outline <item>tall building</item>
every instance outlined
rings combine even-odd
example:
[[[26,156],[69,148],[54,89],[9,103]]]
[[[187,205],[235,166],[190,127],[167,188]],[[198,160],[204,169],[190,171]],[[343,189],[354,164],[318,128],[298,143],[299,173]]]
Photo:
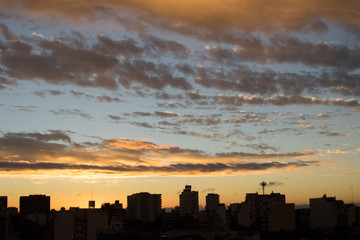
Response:
[[[21,196],[20,199],[20,216],[21,216],[30,220],[38,224],[43,225],[47,222],[47,218],[50,211],[50,196],[42,195],[30,195],[28,196]]]
[[[192,191],[191,189],[191,185],[186,185],[184,190],[183,191],[179,196],[180,204],[180,215],[181,217],[186,216],[191,216],[195,218],[198,218],[199,213],[199,209],[198,192],[196,191]]]
[[[258,193],[247,193],[246,196],[245,202],[242,203],[238,214],[238,224],[244,226],[257,228],[258,230],[269,231],[291,230],[295,230],[295,205],[285,203],[285,196],[279,193],[275,193],[259,195]]]
[[[338,226],[351,226],[356,220],[356,207],[352,204],[344,204],[344,201],[338,200],[334,197],[328,197],[325,195],[321,198],[314,198],[310,199],[310,225],[312,229],[321,229],[332,228]]]
[[[217,208],[220,203],[219,199],[219,195],[214,193],[209,193],[206,197],[206,203],[205,210],[212,213],[212,212],[216,211]]]
[[[144,222],[155,222],[160,214],[161,212],[161,205],[162,203],[161,198],[161,194],[151,194],[147,192],[141,192],[139,193],[133,194],[127,197],[127,215],[129,219],[136,220],[140,220]]]
[[[0,211],[2,209],[6,209],[7,207],[7,205],[8,201],[7,196],[0,196]]]

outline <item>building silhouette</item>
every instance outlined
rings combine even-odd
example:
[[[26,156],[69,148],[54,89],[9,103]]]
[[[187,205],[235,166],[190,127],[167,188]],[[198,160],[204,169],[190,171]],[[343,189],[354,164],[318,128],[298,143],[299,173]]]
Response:
[[[36,223],[43,226],[46,224],[47,220],[50,210],[50,196],[42,195],[30,195],[28,196],[21,196],[20,199],[20,216],[27,219],[31,220]]]
[[[89,200],[88,203],[88,208],[95,208],[95,201],[93,200]]]
[[[103,211],[99,209],[90,208],[86,209],[75,208],[71,208],[68,210],[63,210],[59,211],[55,220],[54,225],[54,240],[97,240],[97,236],[99,232],[112,230],[109,221],[108,211]]]
[[[151,194],[147,192],[141,192],[139,193],[133,194],[127,197],[127,215],[128,219],[135,220],[139,220],[145,223],[150,222],[155,222],[157,219],[161,212],[161,204],[162,206],[161,194]]]
[[[6,209],[8,204],[8,200],[7,196],[0,196],[0,209]]]
[[[208,195],[207,193],[206,199],[206,203],[205,210],[209,212],[213,212],[216,211],[217,208],[220,203],[220,199],[218,194],[213,193],[209,193]]]
[[[336,227],[351,226],[356,222],[356,207],[352,204],[346,204],[341,200],[336,200],[336,197],[328,197],[324,195],[320,198],[314,198],[310,199],[310,224],[312,229],[327,229]]]
[[[285,196],[279,193],[275,193],[259,195],[258,193],[247,193],[245,201],[241,205],[238,216],[238,224],[243,226],[250,227],[263,231],[272,231],[274,232],[282,230],[294,230],[296,226],[295,225],[295,204],[289,204],[285,203]]]
[[[196,191],[192,191],[191,189],[191,185],[186,185],[185,188],[179,196],[180,204],[180,217],[189,216],[196,218],[198,218],[199,212],[199,207],[198,192]]]

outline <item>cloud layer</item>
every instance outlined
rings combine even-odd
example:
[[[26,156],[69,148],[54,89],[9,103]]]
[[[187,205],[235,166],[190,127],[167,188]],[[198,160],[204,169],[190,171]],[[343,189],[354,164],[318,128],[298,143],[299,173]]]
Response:
[[[0,170],[5,171],[21,171],[30,170],[34,171],[55,170],[82,170],[97,171],[110,174],[129,174],[170,175],[185,175],[193,173],[204,174],[220,173],[229,174],[243,174],[258,171],[265,171],[273,169],[291,169],[316,166],[318,162],[302,160],[280,161],[282,159],[306,158],[313,155],[313,152],[274,154],[259,154],[238,152],[210,154],[196,150],[188,149],[182,149],[176,146],[159,146],[154,143],[124,139],[111,139],[98,142],[74,143],[68,133],[58,130],[53,130],[46,133],[31,132],[7,133],[0,138],[1,152]],[[198,163],[193,163],[196,158]]]

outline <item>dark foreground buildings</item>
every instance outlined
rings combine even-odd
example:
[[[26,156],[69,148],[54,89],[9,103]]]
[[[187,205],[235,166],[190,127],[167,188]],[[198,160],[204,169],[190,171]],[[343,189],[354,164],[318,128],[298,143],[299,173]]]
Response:
[[[295,204],[285,202],[285,195],[278,193],[265,194],[251,193],[246,194],[245,201],[240,203],[234,203],[227,207],[220,202],[220,196],[215,193],[207,193],[205,210],[199,210],[198,199],[198,192],[191,190],[191,185],[186,185],[179,197],[179,206],[172,209],[161,209],[161,194],[154,194],[143,192],[130,195],[127,199],[128,206],[126,210],[118,200],[113,203],[104,203],[100,208],[96,208],[93,200],[88,208],[71,207],[67,210],[63,208],[59,211],[50,210],[50,197],[45,195],[33,195],[20,197],[20,215],[16,208],[7,208],[7,197],[0,197],[0,240],[104,240],[213,240],[286,239],[312,240],[319,239],[360,239],[360,208],[352,204],[346,204],[342,201],[335,198],[326,196],[310,199],[310,208],[295,209]]]
[[[50,210],[50,196],[42,195],[31,195],[27,196],[21,196],[20,199],[20,216],[27,219],[31,220],[36,223],[43,226],[45,225],[48,219],[47,220]]]

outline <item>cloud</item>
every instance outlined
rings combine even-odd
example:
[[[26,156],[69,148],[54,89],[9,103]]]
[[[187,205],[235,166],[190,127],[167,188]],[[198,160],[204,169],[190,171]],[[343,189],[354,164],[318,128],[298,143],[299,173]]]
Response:
[[[223,153],[219,153],[215,154],[219,157],[224,158],[250,159],[256,159],[256,158],[260,159],[264,159],[283,158],[294,158],[311,156],[315,154],[313,151],[305,151],[307,152],[299,153],[290,153],[286,154],[280,153],[264,153],[256,154],[252,153],[236,152]]]
[[[299,128],[304,129],[315,129],[315,127],[311,125],[299,125]]]
[[[120,75],[119,78],[119,83],[125,87],[130,87],[133,83],[137,83],[150,88],[159,90],[163,89],[167,86],[184,90],[191,90],[192,88],[191,84],[182,76],[175,76],[173,75],[171,67],[165,64],[156,64],[148,60],[137,59],[131,60],[127,59],[120,62],[117,68],[116,73]]]
[[[168,40],[159,38],[155,36],[149,35],[142,35],[142,39],[147,50],[148,51],[154,56],[165,55],[163,54],[169,53],[173,54],[175,57],[184,59],[189,57],[189,51],[184,45],[177,42],[173,40]]]
[[[348,152],[342,149],[336,149],[334,150],[327,150],[327,153],[332,154],[343,154]]]
[[[320,19],[316,19],[303,28],[303,30],[305,33],[310,32],[323,33],[327,32],[329,28],[327,23]]]
[[[200,192],[203,193],[214,192],[215,190],[215,188],[207,188],[209,189],[205,189]]]
[[[312,93],[320,93],[326,90],[348,96],[359,96],[360,92],[359,81],[359,74],[353,73],[350,74],[342,70],[341,66],[334,68],[330,71],[323,70],[316,74],[309,72],[292,73],[284,72],[286,73],[277,72],[271,69],[264,68],[259,72],[247,66],[239,64],[240,60],[236,59],[229,59],[231,63],[235,63],[235,67],[226,62],[229,67],[225,68],[198,67],[195,75],[196,83],[206,88],[212,88],[222,90],[238,91],[251,94],[271,95],[275,94],[294,95],[300,95],[305,92]],[[349,48],[348,52],[353,52]],[[355,60],[358,61],[358,56]]]
[[[143,34],[142,39],[146,46],[144,50],[133,39],[123,39],[116,41],[104,36],[100,36],[93,42],[78,32],[74,32],[69,36],[63,35],[59,37],[53,36],[50,40],[36,34],[32,37],[19,36],[11,35],[15,39],[7,40],[2,48],[0,62],[10,77],[15,79],[33,81],[40,79],[52,84],[71,84],[81,86],[102,88],[116,90],[121,84],[125,87],[130,87],[134,84],[139,84],[151,88],[160,90],[168,86],[185,90],[191,90],[192,86],[184,77],[175,75],[172,67],[166,64],[152,62],[149,58],[146,60],[136,57],[147,51],[151,51],[153,55],[159,56],[165,52],[171,52],[178,57],[188,54],[185,46],[174,41],[166,40]],[[2,25],[2,35],[6,37],[10,31],[5,25]],[[101,97],[98,101],[105,101]],[[38,94],[43,95],[39,91]]]
[[[64,93],[58,90],[44,90],[40,91],[35,91],[34,94],[41,97],[44,97],[48,94],[55,96],[63,95]]]
[[[212,46],[208,45],[205,48],[206,51],[203,57],[206,60],[224,64],[235,65],[240,61],[247,61],[260,63],[262,64],[275,62],[276,63],[301,63],[307,66],[319,66],[340,67],[344,69],[356,69],[360,67],[360,62],[358,58],[360,55],[360,48],[356,47],[354,49],[344,45],[336,44],[325,44],[320,42],[316,43],[302,41],[297,38],[286,35],[275,35],[269,37],[270,43],[266,43],[259,38],[251,44],[247,42],[241,42],[233,48],[226,48],[215,45]],[[290,74],[282,74],[285,76]]]
[[[35,110],[39,108],[36,106],[28,106],[16,105],[18,106],[13,106],[13,109],[16,111],[31,112],[35,112],[37,111]]]
[[[61,140],[65,142],[71,143],[71,139],[66,133],[66,132],[59,130],[50,130],[48,131],[50,132],[45,134],[36,132],[30,133],[23,132],[17,133],[9,133],[5,135],[5,137],[14,138],[24,138],[33,139],[39,141],[46,141],[44,142],[52,141],[56,141]]]
[[[318,134],[327,136],[328,137],[346,137],[346,135],[342,133],[327,131],[319,131]]]
[[[167,111],[165,112],[161,112],[157,111],[153,114],[156,116],[161,117],[178,117],[181,116],[177,113]]]
[[[266,144],[247,144],[243,146],[245,146],[245,147],[260,151],[262,152],[266,150],[271,150],[275,152],[278,152],[279,150],[279,148],[273,147]]]
[[[271,181],[267,183],[267,186],[280,186],[285,185],[281,182],[275,181]]]
[[[119,121],[125,119],[119,116],[113,115],[108,115],[108,119],[109,118],[114,121]]]
[[[31,163],[0,161],[0,169],[6,171],[36,170],[84,170],[103,171],[103,173],[114,173],[112,174],[121,173],[139,173],[166,174],[185,175],[193,173],[203,174],[220,173],[234,174],[243,172],[246,173],[253,171],[262,171],[272,169],[278,169],[308,167],[316,163],[317,162],[306,162],[302,161],[285,163],[275,162],[258,163],[230,164],[217,163],[207,164],[173,164],[166,166],[151,166],[139,165],[135,166],[127,165],[105,166],[82,164],[52,163],[46,162]]]
[[[276,106],[297,105],[321,105],[328,106],[351,107],[360,107],[360,102],[354,98],[349,99],[339,98],[320,98],[307,96],[293,95],[287,95],[277,94],[273,96],[269,97],[265,97],[254,95],[248,96],[241,94],[237,95],[233,94],[226,95],[224,94],[212,96],[204,95],[200,95],[199,93],[189,92],[187,94],[188,98],[198,105],[202,105],[204,101],[206,105],[221,105],[239,107],[245,105],[245,104],[258,106],[267,105],[271,104]],[[322,118],[329,117],[328,114],[320,114],[317,118]]]
[[[17,47],[8,42],[8,48],[2,52],[1,63],[14,78],[26,80],[31,80],[39,78],[53,84],[75,84],[81,86],[98,87],[109,88],[113,89],[117,87],[116,81],[106,71],[113,69],[117,65],[118,61],[115,57],[97,53],[86,48],[78,48],[68,45],[58,40],[50,40],[42,39],[38,40],[28,39],[29,43],[21,43],[28,49],[20,51]],[[44,53],[40,54],[33,52],[30,44],[38,44],[39,48],[43,49]],[[91,74],[95,72],[99,73],[95,76]]]
[[[0,90],[4,89],[8,86],[13,86],[17,85],[16,81],[14,80],[12,80],[2,76],[0,76]]]
[[[141,127],[148,128],[153,128],[155,127],[146,122],[131,122],[131,124]]]
[[[169,145],[159,146],[154,144],[150,142],[139,141],[124,139],[113,139],[115,140],[111,140],[105,141],[105,145],[109,147],[113,147],[126,149],[137,150],[145,150],[158,149],[156,150],[163,149],[168,149],[173,147],[175,146],[167,146]]]
[[[85,118],[89,120],[93,118],[92,117],[90,114],[82,112],[81,110],[77,109],[61,109],[57,111],[53,110],[50,110],[50,112],[56,115],[62,115],[75,116],[79,116],[83,118]]]
[[[108,103],[113,102],[123,102],[120,98],[116,97],[111,97],[107,95],[100,95],[102,96],[97,96],[96,99],[98,102],[104,102]]]
[[[179,175],[193,173],[205,174],[220,173],[235,174],[256,171],[265,171],[271,169],[287,169],[316,166],[317,162],[299,160],[291,162],[273,161],[267,161],[270,159],[295,158],[311,156],[312,152],[281,154],[224,153],[210,154],[194,149],[184,149],[174,145],[157,145],[151,142],[125,139],[105,139],[99,142],[91,142],[77,143],[73,141],[69,135],[73,133],[57,130],[51,130],[46,133],[29,132],[11,133],[4,134],[0,139],[1,148],[0,153],[0,168],[4,171],[46,170],[84,170],[114,174],[139,173],[146,173],[158,175],[171,174]]]
[[[318,27],[319,23],[313,22],[323,18],[334,23],[351,22],[359,22],[359,5],[357,1],[348,1],[345,5],[333,0],[322,0],[314,2],[309,0],[304,1],[298,4],[294,4],[291,1],[283,0],[270,3],[264,0],[256,1],[255,2],[226,0],[219,2],[215,0],[200,0],[189,2],[183,2],[156,0],[147,0],[125,1],[116,2],[112,1],[103,1],[101,7],[97,4],[87,2],[83,0],[71,4],[71,7],[64,7],[69,5],[68,1],[64,0],[56,0],[49,4],[42,0],[33,1],[31,5],[26,0],[8,1],[1,4],[5,7],[16,7],[21,6],[22,10],[44,15],[52,16],[56,14],[78,21],[84,19],[92,20],[112,18],[119,23],[131,28],[137,28],[141,29],[141,24],[137,25],[132,21],[126,21],[126,18],[122,17],[119,11],[130,11],[129,17],[139,19],[150,24],[168,29],[171,28],[185,33],[183,28],[188,27],[203,29],[203,31],[218,32],[235,28],[239,28],[248,31],[259,31],[272,32],[276,30],[276,26],[287,30],[300,31],[310,24],[315,25],[314,30],[324,29],[324,26]]]

